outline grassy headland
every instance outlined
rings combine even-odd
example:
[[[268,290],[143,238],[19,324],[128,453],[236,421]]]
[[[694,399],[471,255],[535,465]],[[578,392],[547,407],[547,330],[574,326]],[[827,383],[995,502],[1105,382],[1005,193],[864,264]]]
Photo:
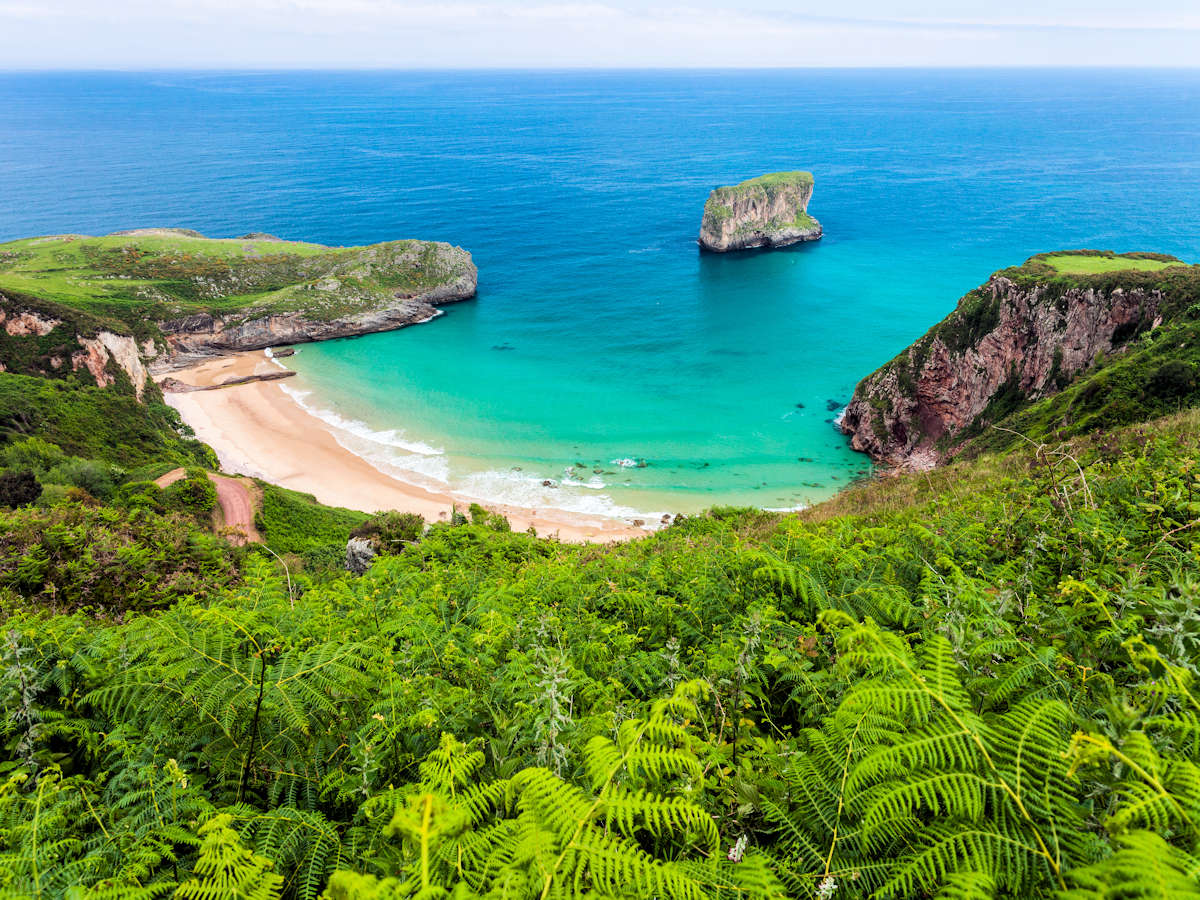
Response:
[[[247,310],[257,315],[301,311],[311,318],[328,319],[370,308],[399,294],[415,296],[438,286],[458,273],[437,244],[419,241],[396,241],[362,247],[332,248],[316,244],[249,237],[242,239],[210,239],[192,232],[158,229],[97,237],[71,235],[25,239],[0,245],[0,291],[31,301],[41,301],[52,315],[67,309],[93,317],[97,324],[137,331],[146,322],[175,318],[195,312],[226,313]]]
[[[1021,440],[1060,440],[1100,428],[1114,428],[1200,404],[1200,267],[1163,254],[1080,250],[1035,255],[1021,265],[998,271],[987,283],[961,297],[956,309],[883,367],[859,383],[847,421],[859,440],[900,456],[926,444],[925,435],[936,437],[936,451],[942,456],[1006,448]],[[995,375],[994,389],[983,406],[957,408],[959,393],[945,383],[975,367],[977,381]],[[929,398],[944,397],[938,410],[928,406]],[[1093,340],[1097,349],[1080,354]]]
[[[1098,274],[1110,272],[1138,270],[1143,271],[1155,271],[1182,263],[1158,258],[1150,258],[1132,255],[1100,254],[1075,253],[1044,254],[1040,259],[1062,274]]]

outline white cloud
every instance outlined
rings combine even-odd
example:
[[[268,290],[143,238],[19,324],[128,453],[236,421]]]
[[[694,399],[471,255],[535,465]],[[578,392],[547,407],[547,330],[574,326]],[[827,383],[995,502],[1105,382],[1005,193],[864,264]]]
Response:
[[[457,0],[442,3],[395,0],[116,0],[102,5],[90,0],[48,0],[42,5],[0,0],[0,57],[17,66],[439,66],[706,66],[1063,64],[1194,65],[1200,10],[1167,0],[1146,0],[1134,15],[1101,0],[1011,0],[1002,15],[982,0],[929,0],[898,13],[888,0],[848,0],[832,17],[825,2],[769,0],[751,10],[707,0],[671,5],[633,5],[631,0],[601,2]]]

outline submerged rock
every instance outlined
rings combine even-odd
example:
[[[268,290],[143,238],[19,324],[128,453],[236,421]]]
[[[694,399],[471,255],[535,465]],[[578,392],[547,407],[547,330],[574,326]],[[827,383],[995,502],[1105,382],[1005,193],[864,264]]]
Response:
[[[807,206],[813,193],[814,181],[812,173],[798,171],[768,174],[731,186],[719,187],[712,191],[705,205],[698,243],[705,250],[719,252],[760,247],[777,247],[819,239],[823,233],[821,223],[807,214]]]

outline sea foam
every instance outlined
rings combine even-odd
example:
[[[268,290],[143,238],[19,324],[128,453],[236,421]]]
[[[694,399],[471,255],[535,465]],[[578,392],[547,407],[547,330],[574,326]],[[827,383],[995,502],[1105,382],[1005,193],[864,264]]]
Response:
[[[410,476],[417,476],[424,480],[413,482],[425,487],[444,488],[450,477],[449,463],[443,450],[420,441],[408,439],[397,429],[377,430],[359,420],[348,418],[336,412],[309,402],[313,392],[298,390],[286,385],[281,385],[282,390],[300,407],[329,426],[332,434],[339,444],[383,471],[405,480],[412,480]],[[431,478],[435,484],[426,483]]]
[[[313,393],[280,384],[281,389],[300,407],[327,425],[335,440],[346,450],[364,459],[380,471],[401,481],[432,490],[453,492],[481,502],[534,510],[558,510],[596,519],[641,519],[653,527],[666,513],[662,511],[644,511],[618,503],[602,492],[608,485],[598,477],[583,481],[567,473],[555,481],[533,474],[494,470],[475,472],[458,479],[452,477],[449,461],[443,449],[409,438],[397,429],[377,430],[361,421],[349,418],[312,402]]]
[[[524,473],[492,470],[466,475],[454,488],[457,492],[480,499],[485,502],[536,510],[554,509],[601,519],[641,519],[650,525],[657,523],[665,513],[642,511],[616,502],[609,494],[599,493],[605,485],[563,479],[547,487],[542,478]]]

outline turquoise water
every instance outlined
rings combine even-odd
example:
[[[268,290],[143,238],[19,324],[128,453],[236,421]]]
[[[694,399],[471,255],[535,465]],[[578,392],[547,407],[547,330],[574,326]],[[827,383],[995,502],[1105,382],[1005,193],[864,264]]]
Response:
[[[347,445],[415,480],[450,484],[485,499],[596,511],[689,511],[724,502],[786,508],[826,496],[867,468],[829,422],[860,379],[921,334],[992,271],[1053,247],[1152,249],[1200,260],[1200,71],[898,71],[753,72],[197,73],[0,75],[0,238],[67,231],[96,233],[145,224],[186,225],[216,236],[261,231],[338,245],[412,236],[452,241],[471,250],[480,269],[480,296],[426,325],[394,333],[306,346],[293,360],[302,401],[342,423]],[[704,200],[710,188],[772,170],[810,168],[817,179],[811,210],[828,234],[820,243],[764,253],[701,256],[694,241]]]

